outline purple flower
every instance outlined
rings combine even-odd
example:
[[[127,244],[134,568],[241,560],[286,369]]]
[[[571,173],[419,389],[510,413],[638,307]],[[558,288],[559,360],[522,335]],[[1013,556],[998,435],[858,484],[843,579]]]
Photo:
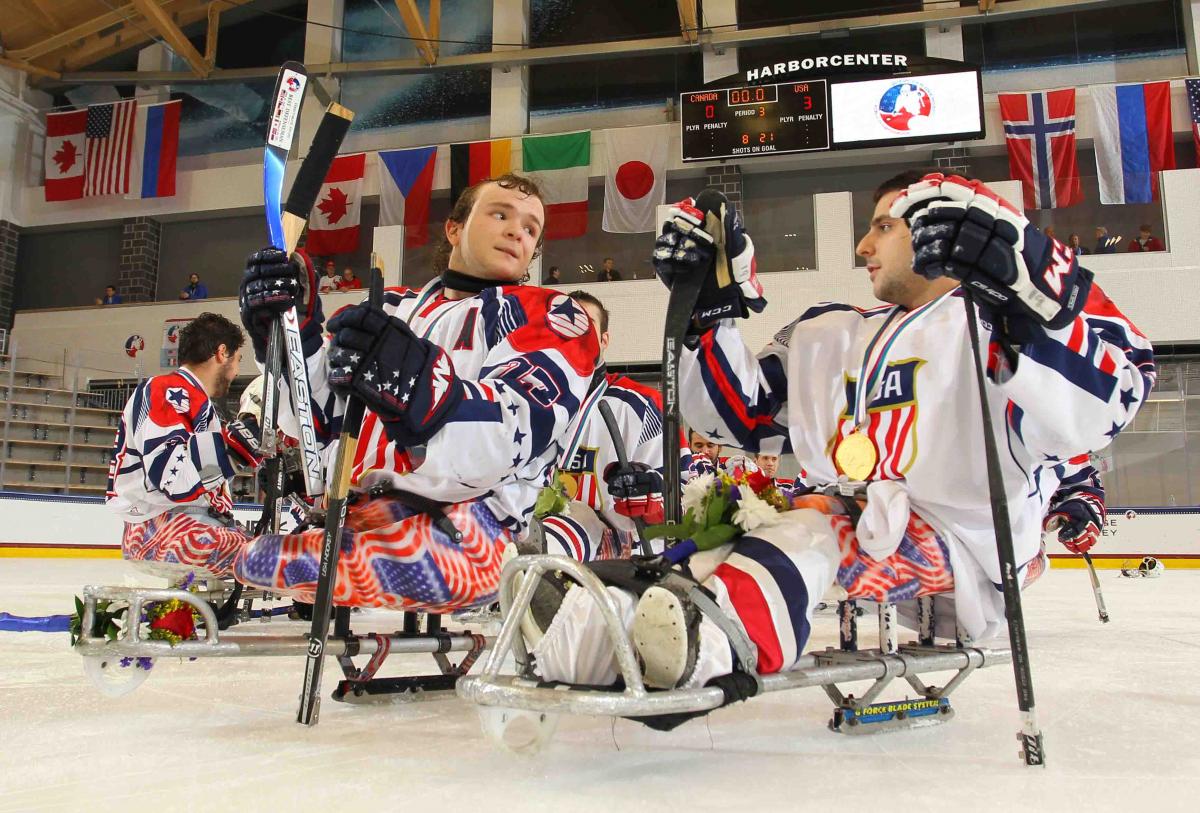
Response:
[[[149,657],[137,657],[137,667],[147,671],[153,668],[153,659]]]
[[[119,662],[121,667],[126,668],[132,664],[133,660],[131,657],[122,657]]]
[[[741,499],[741,495],[739,487],[735,484],[730,486],[730,499],[736,503],[740,503]]]

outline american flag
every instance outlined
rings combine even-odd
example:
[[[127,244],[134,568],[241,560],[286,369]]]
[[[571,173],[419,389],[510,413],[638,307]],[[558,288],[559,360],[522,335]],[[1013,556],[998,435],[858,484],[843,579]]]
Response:
[[[1197,166],[1200,166],[1200,79],[1190,78],[1185,81],[1194,142],[1197,158]]]
[[[128,193],[136,108],[136,100],[128,100],[120,102],[89,106],[87,111],[86,132],[86,163],[84,193],[85,197]]]

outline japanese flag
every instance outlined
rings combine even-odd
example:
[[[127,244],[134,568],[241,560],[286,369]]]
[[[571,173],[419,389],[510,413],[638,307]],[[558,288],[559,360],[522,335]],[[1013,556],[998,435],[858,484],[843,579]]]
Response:
[[[305,247],[310,256],[324,256],[356,252],[359,246],[361,195],[365,166],[365,152],[337,157],[332,164],[309,217],[308,232]]]
[[[655,211],[665,200],[665,179],[670,132],[672,124],[606,130],[606,169],[603,230],[612,233],[629,233],[652,232],[657,230]]]

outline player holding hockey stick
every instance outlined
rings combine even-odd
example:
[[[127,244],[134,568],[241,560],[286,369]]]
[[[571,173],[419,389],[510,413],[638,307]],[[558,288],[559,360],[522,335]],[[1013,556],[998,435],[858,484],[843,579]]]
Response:
[[[550,515],[542,520],[547,553],[565,555],[582,561],[629,557],[637,531],[635,518],[651,524],[663,521],[663,484],[662,401],[660,393],[625,376],[610,374],[601,366],[595,374],[604,377],[605,388],[594,404],[589,402],[573,426],[565,455],[571,459],[561,462],[559,476],[572,503],[567,515]],[[598,298],[581,290],[569,293],[588,313],[597,334],[602,358],[609,342],[609,313]],[[599,410],[600,399],[608,405],[618,425],[630,468],[621,469],[613,438]],[[679,466],[687,477],[692,455],[683,444]]]
[[[1023,216],[978,183],[907,173],[881,184],[870,229],[858,245],[876,296],[891,305],[866,310],[829,302],[809,308],[756,357],[743,344],[734,322],[695,323],[694,343],[683,362],[684,415],[691,425],[715,426],[747,451],[792,451],[812,484],[838,485],[854,499],[818,495],[803,498],[776,523],[723,547],[692,556],[689,565],[716,609],[703,614],[691,599],[695,584],[674,569],[660,582],[639,572],[608,589],[623,616],[652,687],[698,686],[751,662],[761,674],[789,669],[806,647],[813,606],[835,579],[853,596],[895,601],[953,589],[957,621],[970,641],[988,638],[1003,630],[1004,610],[983,460],[983,434],[959,279],[987,292],[990,305],[978,321],[992,338],[984,350],[994,433],[1005,442],[1002,464],[1020,579],[1027,585],[1044,567],[1039,536],[1047,502],[1059,485],[1053,467],[1085,450],[1102,448],[1130,421],[1155,380],[1151,346],[1079,267],[1069,249],[1041,235]],[[541,677],[569,682],[604,683],[615,678],[610,648],[589,593],[569,590],[557,612],[530,644]],[[685,200],[656,244],[656,267],[668,285],[681,275],[710,272],[712,237],[699,228],[701,216]],[[726,241],[737,297],[724,311],[760,310],[753,281],[753,246],[733,214],[725,221]],[[697,313],[720,310],[724,302],[699,302]]]
[[[332,392],[354,392],[367,406],[350,482],[360,499],[350,507],[337,570],[335,602],[343,605],[442,610],[464,609],[494,600],[504,547],[521,535],[573,419],[587,393],[599,349],[586,313],[565,294],[520,284],[541,243],[545,212],[539,189],[527,179],[508,175],[466,189],[446,221],[439,277],[418,291],[388,290],[382,311],[363,304],[342,311],[328,323],[332,343],[322,345],[315,273],[270,248],[251,257],[242,284],[243,319],[251,328],[257,351],[275,312],[294,303],[308,316],[306,350],[314,399],[333,420],[317,423],[339,430]],[[311,602],[323,532],[319,529],[293,535],[265,535],[255,540],[236,561],[235,572],[243,582]]]
[[[261,463],[257,441],[259,429],[251,417],[223,426],[211,400],[224,398],[239,370],[244,336],[239,328],[221,315],[205,312],[185,326],[179,334],[179,369],[146,380],[133,393],[122,412],[110,465],[106,503],[126,521],[121,550],[125,559],[138,561],[143,569],[173,578],[190,568],[203,577],[230,576],[234,559],[250,538],[235,528],[228,483],[240,470],[254,469]]]

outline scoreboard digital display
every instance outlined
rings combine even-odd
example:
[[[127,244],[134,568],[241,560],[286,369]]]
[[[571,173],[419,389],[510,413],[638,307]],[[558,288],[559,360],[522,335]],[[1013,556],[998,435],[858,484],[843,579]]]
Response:
[[[682,159],[688,161],[824,150],[830,149],[828,113],[828,82],[822,79],[798,82],[694,92],[681,94]]]

